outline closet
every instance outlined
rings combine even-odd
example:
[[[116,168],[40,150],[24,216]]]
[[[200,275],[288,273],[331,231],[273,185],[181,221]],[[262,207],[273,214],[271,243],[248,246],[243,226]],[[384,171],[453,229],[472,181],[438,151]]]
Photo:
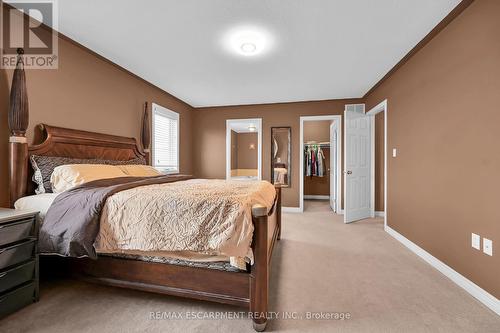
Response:
[[[330,163],[330,142],[324,142],[318,143],[314,142],[306,142],[304,145],[304,199],[328,200],[330,193],[330,181],[329,177]]]
[[[304,173],[303,177],[304,183],[304,200],[323,200],[328,201],[330,197],[330,160],[334,147],[331,147],[330,140],[330,126],[333,121],[327,120],[320,121],[308,121],[304,122],[304,151],[302,152],[304,155]]]

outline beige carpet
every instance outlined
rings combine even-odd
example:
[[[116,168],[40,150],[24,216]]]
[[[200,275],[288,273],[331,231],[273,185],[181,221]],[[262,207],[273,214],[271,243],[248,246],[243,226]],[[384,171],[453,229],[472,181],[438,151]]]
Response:
[[[270,306],[271,311],[286,312],[290,315],[303,316],[309,311],[328,312],[349,312],[350,320],[314,320],[282,319],[270,321],[268,327],[269,332],[500,332],[500,318],[396,241],[384,232],[382,220],[367,220],[348,225],[343,224],[340,216],[333,215],[325,202],[307,202],[305,214],[283,214],[283,236],[273,259]],[[0,332],[248,332],[252,332],[250,320],[150,320],[150,312],[177,312],[185,316],[187,312],[224,311],[242,311],[239,308],[127,290],[105,287],[73,281],[42,283],[40,301],[0,321]]]

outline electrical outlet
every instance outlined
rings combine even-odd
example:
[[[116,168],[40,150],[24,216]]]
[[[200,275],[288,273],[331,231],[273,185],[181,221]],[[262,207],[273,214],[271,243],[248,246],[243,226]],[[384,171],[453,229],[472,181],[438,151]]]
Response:
[[[397,149],[395,148],[393,148],[392,153],[392,155],[394,158],[397,157]]]
[[[478,235],[474,233],[472,233],[471,236],[471,246],[476,249],[479,250],[480,250],[480,243],[481,237]]]
[[[493,255],[493,249],[492,240],[485,238],[483,238],[483,252],[488,255],[491,256]]]

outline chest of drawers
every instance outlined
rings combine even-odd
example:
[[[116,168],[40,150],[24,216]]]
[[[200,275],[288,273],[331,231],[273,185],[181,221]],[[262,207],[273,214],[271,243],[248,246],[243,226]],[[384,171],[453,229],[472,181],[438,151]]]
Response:
[[[39,295],[38,268],[38,254],[37,247],[38,231],[37,212],[8,209],[0,209],[0,318],[5,316],[31,303],[38,301]]]

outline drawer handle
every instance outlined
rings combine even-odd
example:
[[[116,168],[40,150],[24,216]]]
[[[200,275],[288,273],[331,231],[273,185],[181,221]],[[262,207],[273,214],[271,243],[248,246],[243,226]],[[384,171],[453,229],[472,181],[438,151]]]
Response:
[[[2,273],[0,274],[0,278],[2,278],[7,275],[7,272]]]

